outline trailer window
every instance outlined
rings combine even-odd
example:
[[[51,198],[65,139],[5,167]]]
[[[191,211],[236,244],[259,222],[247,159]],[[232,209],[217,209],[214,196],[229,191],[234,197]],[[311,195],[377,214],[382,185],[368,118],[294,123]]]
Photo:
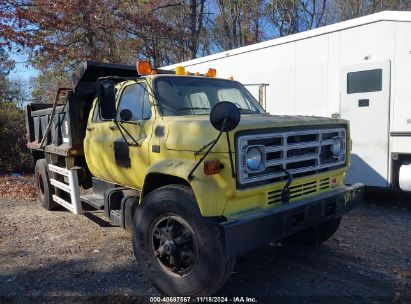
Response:
[[[126,109],[130,110],[133,114],[131,121],[137,121],[151,118],[151,109],[146,89],[144,84],[139,83],[127,86],[122,93],[119,103],[117,111],[117,120],[121,121],[120,116],[121,110]]]
[[[374,69],[372,70],[368,70],[355,72],[351,72],[347,73],[347,92],[348,94],[368,92],[381,91],[382,89],[382,69]]]

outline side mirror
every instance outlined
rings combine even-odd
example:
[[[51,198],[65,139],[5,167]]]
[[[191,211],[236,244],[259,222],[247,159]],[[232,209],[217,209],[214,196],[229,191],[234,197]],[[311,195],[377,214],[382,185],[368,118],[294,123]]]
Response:
[[[120,112],[120,117],[121,121],[122,121],[126,122],[131,120],[133,116],[133,113],[128,109],[122,109]]]
[[[104,79],[98,82],[98,98],[101,118],[107,120],[115,119],[116,114],[115,95],[115,86],[113,81],[109,79]]]
[[[214,128],[222,132],[229,132],[233,130],[237,127],[239,123],[241,118],[241,114],[239,109],[234,103],[226,101],[221,101],[216,104],[212,109],[210,115],[210,121]],[[224,123],[225,120],[225,125]]]
[[[197,151],[195,155],[204,150],[207,146],[209,148],[196,164],[190,172],[188,176],[188,180],[191,181],[194,177],[193,173],[210,152],[220,139],[221,135],[225,132],[227,137],[228,151],[232,173],[232,177],[235,178],[234,164],[232,155],[231,150],[231,145],[228,131],[229,132],[233,130],[237,127],[239,123],[241,118],[241,114],[239,109],[234,103],[226,101],[222,101],[215,104],[210,113],[210,121],[213,126],[219,133],[216,139],[207,144]]]

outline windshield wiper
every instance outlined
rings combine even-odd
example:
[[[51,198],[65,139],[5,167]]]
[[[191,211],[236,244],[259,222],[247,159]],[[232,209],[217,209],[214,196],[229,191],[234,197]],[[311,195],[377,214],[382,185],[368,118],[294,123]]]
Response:
[[[248,114],[258,114],[259,112],[249,109],[245,109],[241,108],[239,109],[241,113]]]
[[[177,110],[211,110],[210,108],[202,107],[188,107],[184,108],[177,108]]]

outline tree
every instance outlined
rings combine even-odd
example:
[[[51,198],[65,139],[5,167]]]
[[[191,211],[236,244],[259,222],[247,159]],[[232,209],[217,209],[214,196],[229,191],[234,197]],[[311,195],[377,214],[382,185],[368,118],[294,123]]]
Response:
[[[174,41],[183,41],[187,40],[186,32],[174,27],[171,22],[172,18],[165,18],[164,11],[174,6],[187,6],[182,3],[171,1],[143,1],[129,0],[125,1],[107,0],[96,1],[88,0],[22,0],[18,1],[0,0],[0,30],[4,40],[8,46],[15,45],[29,50],[33,65],[39,70],[41,75],[37,81],[34,96],[38,101],[43,101],[54,95],[57,85],[69,85],[69,75],[78,65],[80,61],[89,60],[117,63],[133,64],[137,58],[150,58],[155,65],[159,66],[181,58],[178,54],[195,53],[199,43],[199,38],[202,28],[202,6],[206,0],[189,2],[195,22],[190,25],[192,30],[191,43],[184,43],[175,45]],[[188,51],[184,50],[184,45],[188,45]],[[183,52],[178,51],[183,46]]]
[[[14,60],[11,60],[8,55],[4,49],[5,48],[0,47],[0,75],[8,75],[13,68],[14,68],[15,64]]]
[[[0,73],[0,171],[1,173],[15,170],[24,171],[29,169],[31,165],[31,158],[30,153],[26,146],[25,137],[25,125],[24,114],[21,108],[24,95],[24,91],[20,81],[10,81],[4,73]]]
[[[0,102],[0,172],[24,171],[29,170],[32,164],[32,160],[30,152],[26,146],[25,131],[25,125],[24,112],[12,102]]]
[[[280,37],[289,35],[319,27],[327,24],[328,8],[329,10],[330,1],[324,0],[274,0],[266,4],[265,9],[276,36]]]
[[[220,50],[225,50],[243,46],[262,41],[266,38],[263,31],[264,25],[264,7],[266,1],[260,0],[252,0],[248,1],[240,0],[216,0],[218,11],[217,15],[213,21],[213,25],[211,29],[210,34],[217,49]]]
[[[0,48],[0,102],[14,102],[17,100],[18,96],[17,96],[21,91],[16,90],[22,88],[16,88],[16,86],[11,83],[7,77],[7,76],[14,67],[14,61],[9,59],[8,55],[3,48]]]
[[[407,11],[411,10],[411,1],[403,0],[336,0],[334,1],[336,21],[342,21],[351,19],[374,13],[381,11],[388,10],[392,10]]]

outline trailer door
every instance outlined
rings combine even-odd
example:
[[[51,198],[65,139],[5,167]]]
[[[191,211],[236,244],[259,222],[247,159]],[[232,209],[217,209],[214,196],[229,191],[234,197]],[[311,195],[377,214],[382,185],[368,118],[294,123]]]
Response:
[[[348,66],[342,67],[341,71],[340,102],[340,109],[341,117],[350,121],[352,145],[351,164],[350,168],[346,176],[346,183],[351,184],[357,182],[362,182],[369,186],[388,187],[389,115],[390,83],[390,60],[377,62],[369,62]]]

